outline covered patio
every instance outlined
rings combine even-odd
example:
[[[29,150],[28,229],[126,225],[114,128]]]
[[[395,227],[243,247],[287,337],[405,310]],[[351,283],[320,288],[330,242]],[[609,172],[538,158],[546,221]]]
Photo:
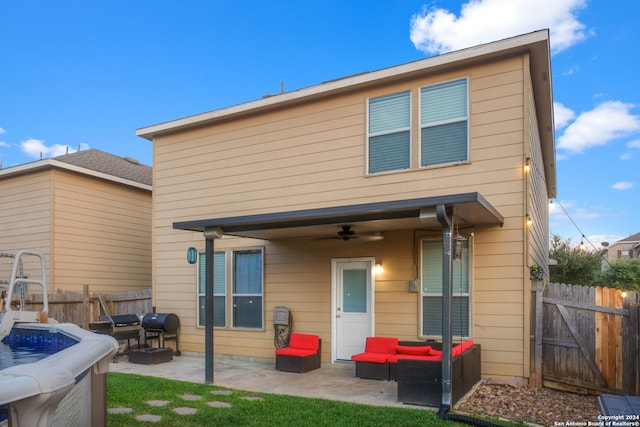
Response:
[[[452,293],[452,252],[454,241],[453,235],[460,229],[474,230],[483,227],[502,226],[505,218],[480,194],[476,192],[441,196],[342,206],[224,218],[215,218],[173,223],[174,229],[202,232],[206,240],[205,319],[205,383],[214,384],[213,275],[214,241],[226,234],[236,236],[267,240],[300,237],[326,238],[333,234],[336,226],[347,224],[378,233],[393,230],[441,230],[443,245],[442,277],[443,289],[442,315],[443,333],[442,348],[443,352],[442,375],[443,380],[442,401],[445,408],[451,405]],[[311,390],[318,388],[312,383],[308,385]],[[215,384],[220,385],[220,380],[216,377]],[[331,362],[337,360],[332,353]],[[280,383],[276,380],[270,386]],[[351,392],[346,395],[359,395]]]

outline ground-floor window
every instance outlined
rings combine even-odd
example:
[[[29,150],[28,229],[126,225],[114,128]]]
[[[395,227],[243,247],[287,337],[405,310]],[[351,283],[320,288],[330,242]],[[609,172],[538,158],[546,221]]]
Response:
[[[263,251],[259,249],[230,251],[231,261],[231,278],[227,273],[227,251],[214,252],[214,327],[227,327],[227,310],[229,300],[231,304],[231,324],[233,328],[252,329],[263,329]],[[205,253],[200,253],[198,261],[198,326],[205,326],[205,276],[206,272]]]
[[[214,327],[226,327],[226,253],[223,251],[214,253]],[[205,290],[206,286],[205,279],[206,268],[205,259],[205,253],[200,253],[198,260],[198,326],[205,326]]]
[[[442,277],[443,243],[441,239],[422,240],[421,250],[421,312],[422,316],[421,335],[438,338],[442,336],[442,310],[443,296]],[[452,336],[466,338],[470,336],[470,261],[469,240],[459,241],[458,256],[454,256],[453,263],[452,288],[453,292],[452,307],[452,315],[453,325]]]
[[[259,249],[253,250],[242,250],[233,252],[232,304],[233,308],[232,315],[232,324],[234,328],[263,328],[263,252]]]

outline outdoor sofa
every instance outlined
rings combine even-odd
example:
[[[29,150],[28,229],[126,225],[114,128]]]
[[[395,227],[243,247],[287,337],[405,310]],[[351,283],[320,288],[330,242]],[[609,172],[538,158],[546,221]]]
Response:
[[[352,356],[356,366],[356,376],[362,378],[384,380],[395,380],[398,384],[398,401],[405,403],[438,407],[441,401],[442,391],[442,344],[437,342],[405,342],[399,341],[395,338],[383,337],[368,337],[365,346],[365,352]],[[481,365],[481,347],[470,339],[454,346],[452,350],[452,404],[461,398],[481,379],[480,373]]]

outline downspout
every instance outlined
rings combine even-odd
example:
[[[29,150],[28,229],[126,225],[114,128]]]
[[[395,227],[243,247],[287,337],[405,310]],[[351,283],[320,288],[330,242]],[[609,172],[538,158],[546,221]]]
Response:
[[[442,394],[440,407],[438,412],[438,416],[443,419],[473,425],[485,427],[500,427],[490,422],[474,418],[469,416],[449,413],[452,405],[452,323],[452,300],[453,296],[452,289],[453,257],[452,249],[453,245],[452,222],[448,215],[446,205],[436,205],[436,216],[443,229],[443,248],[442,279],[443,298],[442,309],[442,334],[443,338],[442,353]]]
[[[446,414],[451,407],[452,399],[452,389],[451,385],[452,373],[452,317],[451,315],[452,307],[452,232],[451,221],[447,213],[446,205],[436,205],[436,212],[437,219],[443,227],[443,251],[442,274],[442,289],[443,294],[442,311],[442,334],[443,338],[442,353],[442,396],[439,414]]]
[[[205,384],[214,384],[214,239],[222,237],[222,229],[217,228],[206,229],[203,234],[206,240],[205,243]]]

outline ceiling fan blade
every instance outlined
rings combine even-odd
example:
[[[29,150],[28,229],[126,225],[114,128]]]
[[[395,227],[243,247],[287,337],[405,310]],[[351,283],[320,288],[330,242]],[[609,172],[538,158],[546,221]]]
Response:
[[[377,233],[378,234],[366,235],[359,235],[355,237],[357,238],[364,241],[377,241],[385,239],[383,238],[385,237],[381,234]]]

